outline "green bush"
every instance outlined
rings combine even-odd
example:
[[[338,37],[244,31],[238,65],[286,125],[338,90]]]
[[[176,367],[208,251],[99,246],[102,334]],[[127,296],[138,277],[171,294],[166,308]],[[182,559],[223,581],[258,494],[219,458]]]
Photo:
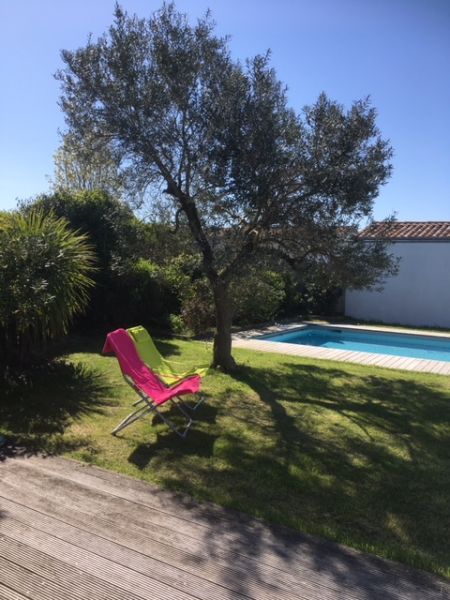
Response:
[[[173,296],[177,299],[177,303],[173,305],[173,313],[170,318],[171,328],[177,333],[189,333],[198,334],[203,333],[214,324],[214,307],[211,289],[208,281],[202,272],[201,259],[197,254],[182,253],[169,260],[161,270],[161,274],[172,291]]]
[[[127,300],[121,289],[121,277],[140,256],[139,252],[141,245],[141,224],[127,204],[101,191],[69,192],[60,191],[51,195],[40,196],[31,203],[22,207],[24,214],[34,210],[42,210],[46,215],[50,212],[67,219],[72,229],[78,230],[87,236],[97,256],[97,269],[93,276],[95,284],[87,311],[76,319],[75,327],[91,330],[95,328],[105,329],[123,325],[121,319],[127,308],[122,306]],[[120,297],[113,293],[120,293]]]
[[[307,315],[334,315],[339,314],[339,301],[342,295],[342,290],[333,286],[328,287],[323,281],[318,282],[312,281],[302,277],[298,274],[288,272],[284,273],[285,289],[285,297],[280,310],[280,315],[285,318],[298,318]]]
[[[181,317],[187,329],[191,332],[197,335],[205,332],[210,328],[214,326],[215,320],[215,314],[213,297],[209,282],[206,278],[199,278],[192,282],[183,295],[181,307]]]
[[[175,333],[185,333],[187,329],[187,328],[182,318],[179,314],[170,314],[169,317],[169,322],[171,330]]]
[[[250,270],[246,276],[239,279],[232,283],[231,288],[231,294],[234,310],[234,323],[241,325],[249,325],[269,321],[275,317],[278,313],[285,297],[285,286],[283,276],[276,272],[269,270],[264,270],[259,272]]]
[[[249,325],[269,321],[275,317],[279,311],[285,296],[284,283],[283,277],[275,272],[267,270],[259,273],[250,271],[245,277],[235,280],[230,287],[230,299],[233,309],[233,322],[238,325]],[[213,298],[210,286],[205,277],[199,277],[184,285],[181,297],[181,317],[187,329],[196,334],[202,333],[214,326],[215,316]]]
[[[179,314],[181,309],[179,292],[182,282],[176,283],[181,263],[194,254],[182,253],[181,249],[189,246],[186,232],[173,235],[168,225],[146,223],[138,219],[128,205],[103,191],[74,192],[60,191],[53,194],[40,196],[31,203],[23,206],[22,211],[26,213],[37,208],[67,218],[72,228],[78,229],[88,236],[98,256],[98,268],[93,277],[95,284],[88,309],[75,323],[78,328],[90,330],[123,327],[131,324],[146,323],[170,328],[169,313]],[[167,262],[167,269],[158,267]],[[182,259],[172,258],[181,254]]]
[[[41,210],[45,213],[52,212],[59,217],[66,218],[72,229],[77,230],[87,235],[96,253],[98,260],[98,269],[94,279],[98,280],[103,275],[104,271],[113,270],[119,271],[126,262],[139,256],[140,246],[141,224],[127,204],[103,191],[95,191],[73,192],[60,191],[53,194],[38,196],[31,204],[25,205],[22,209],[25,213],[36,210]]]
[[[165,280],[158,265],[143,259],[139,259],[135,262],[129,264],[112,280],[109,288],[106,292],[105,317],[109,322],[116,322],[122,327],[140,324],[148,324],[163,328],[169,328],[169,314],[177,310],[178,304],[177,298],[169,285]]]
[[[215,317],[213,297],[209,283],[203,274],[198,256],[191,254],[181,254],[170,261],[162,270],[163,275],[179,301],[179,313],[181,320],[174,321],[177,331],[184,326],[184,331],[196,334],[203,333],[214,325]],[[244,276],[234,281],[230,287],[230,300],[233,306],[234,323],[240,325],[247,325],[271,320],[278,314],[285,298],[285,283],[282,275],[274,271],[267,269],[259,271],[254,267],[250,267]]]
[[[29,362],[43,351],[44,345],[66,333],[72,318],[86,308],[89,298],[88,291],[94,281],[88,276],[92,273],[95,255],[86,240],[86,236],[70,231],[67,221],[50,214],[45,215],[40,209],[26,214],[12,213],[0,220],[0,359],[3,364],[15,362]]]

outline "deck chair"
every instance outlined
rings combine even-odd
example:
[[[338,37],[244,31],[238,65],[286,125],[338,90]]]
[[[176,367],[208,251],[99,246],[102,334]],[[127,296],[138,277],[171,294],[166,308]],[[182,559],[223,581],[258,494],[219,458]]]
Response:
[[[103,349],[103,353],[114,353],[119,363],[122,374],[125,380],[141,398],[134,404],[143,404],[131,413],[115,427],[111,434],[116,434],[132,423],[151,413],[155,413],[178,435],[184,439],[193,421],[191,417],[182,404],[179,397],[188,394],[196,394],[200,391],[201,380],[199,375],[191,376],[170,387],[166,386],[150,368],[141,360],[131,337],[125,329],[119,329],[108,334]],[[158,409],[169,400],[172,401],[188,422],[182,431],[165,415]]]
[[[165,384],[171,386],[184,379],[193,375],[198,375],[203,378],[207,373],[210,368],[205,366],[191,369],[186,371],[182,371],[182,366],[175,362],[169,361],[162,357],[155,345],[148,331],[142,326],[135,326],[127,330],[135,343],[138,353],[141,358],[158,376]],[[196,406],[200,405],[199,401]]]

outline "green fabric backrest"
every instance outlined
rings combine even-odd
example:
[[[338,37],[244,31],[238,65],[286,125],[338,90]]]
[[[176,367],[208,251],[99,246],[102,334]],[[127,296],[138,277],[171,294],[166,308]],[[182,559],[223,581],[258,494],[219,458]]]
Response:
[[[135,342],[138,352],[143,361],[155,370],[170,371],[163,358],[157,349],[151,337],[145,328],[141,326],[136,326],[127,330]]]
[[[141,358],[151,369],[158,373],[161,379],[169,385],[173,384],[175,380],[184,378],[196,374],[204,377],[210,369],[206,366],[197,367],[181,372],[177,369],[181,368],[173,364],[162,357],[155,345],[150,335],[143,326],[135,326],[127,330],[134,342]]]

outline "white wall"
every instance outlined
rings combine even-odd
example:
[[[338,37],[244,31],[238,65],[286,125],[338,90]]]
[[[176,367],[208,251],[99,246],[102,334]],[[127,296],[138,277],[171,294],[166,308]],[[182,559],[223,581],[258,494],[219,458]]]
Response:
[[[381,292],[366,290],[347,290],[345,296],[345,314],[353,318],[409,325],[450,327],[450,242],[397,242],[392,244],[390,251],[401,258],[398,275],[387,279]]]

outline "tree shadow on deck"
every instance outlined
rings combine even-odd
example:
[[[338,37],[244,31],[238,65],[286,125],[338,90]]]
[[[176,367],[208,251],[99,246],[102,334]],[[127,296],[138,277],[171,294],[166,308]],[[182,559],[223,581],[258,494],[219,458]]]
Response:
[[[101,374],[92,371],[83,365],[58,360],[33,368],[25,372],[10,373],[0,380],[0,395],[2,399],[0,406],[0,430],[6,434],[8,442],[0,452],[0,458],[10,455],[43,452],[57,453],[77,448],[87,443],[86,437],[73,435],[64,439],[64,434],[68,426],[79,417],[94,412],[103,412],[105,406],[111,405],[109,387]]]
[[[208,555],[228,564],[243,566],[237,581],[224,566],[224,585],[233,585],[237,593],[251,595],[251,582],[257,577],[271,585],[264,562],[273,554],[296,573],[301,567],[324,575],[330,587],[344,585],[348,592],[367,598],[398,598],[398,586],[402,586],[406,597],[419,580],[436,592],[440,589],[436,579],[414,573],[399,583],[396,567],[321,540],[282,529],[279,525],[302,530],[331,540],[338,539],[362,550],[382,553],[391,559],[442,572],[450,568],[450,553],[445,541],[450,531],[450,513],[447,500],[450,495],[450,391],[433,383],[433,376],[416,377],[402,373],[361,375],[336,368],[286,363],[279,371],[243,366],[234,378],[253,390],[256,400],[245,408],[247,392],[231,387],[215,400],[227,408],[234,425],[217,431],[217,440],[211,448],[210,460],[194,465],[191,484],[180,468],[173,479],[173,473],[168,474],[165,485],[174,488],[179,480],[185,492],[212,498],[218,497],[228,506],[279,524],[268,529],[238,513],[181,499],[192,513],[192,519],[205,518],[210,528],[203,540]],[[247,569],[239,556],[241,552],[252,559]],[[216,460],[221,461],[221,469],[215,472]],[[281,587],[291,585],[288,577]],[[295,593],[301,594],[301,585]]]

